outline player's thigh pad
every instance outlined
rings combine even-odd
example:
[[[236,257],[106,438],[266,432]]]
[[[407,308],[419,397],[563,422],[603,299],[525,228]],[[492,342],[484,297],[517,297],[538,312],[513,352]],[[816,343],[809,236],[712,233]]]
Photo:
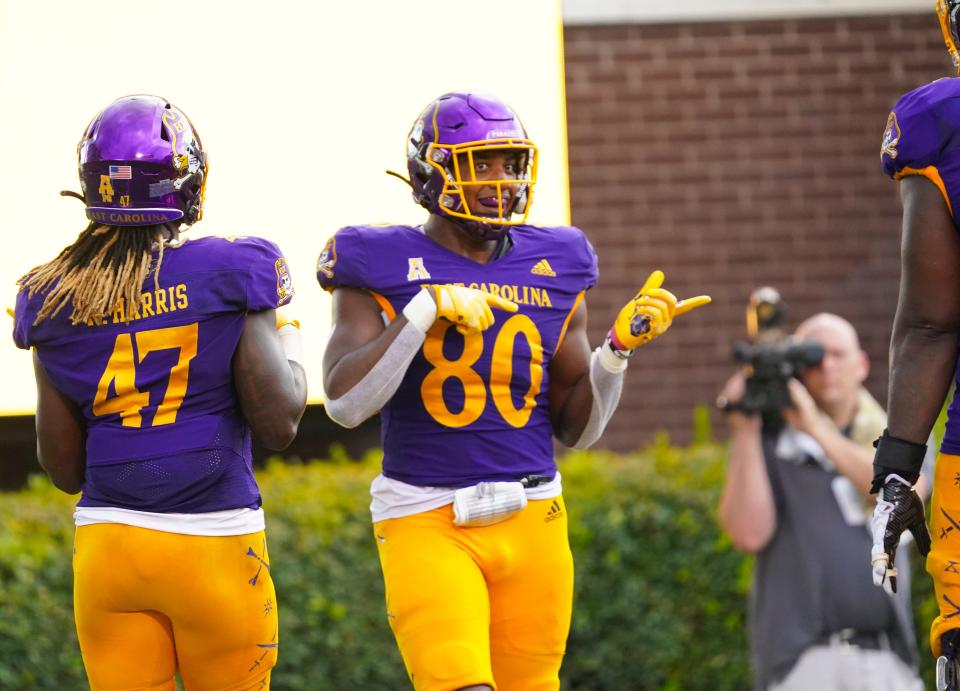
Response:
[[[129,633],[131,616],[150,614],[154,621],[162,621],[173,635],[168,649],[159,648],[171,673],[177,662],[186,687],[192,691],[236,691],[268,688],[270,670],[276,662],[278,647],[277,607],[264,533],[223,537],[181,535],[116,524],[96,524],[77,528],[74,567],[78,636],[90,679],[110,676],[109,689],[139,688],[136,681],[127,684],[118,672],[107,672],[105,668],[125,655],[126,665],[139,671],[155,650]]]
[[[939,655],[940,637],[948,630],[960,627],[960,456],[940,453],[936,459],[934,485],[931,505],[930,526],[932,541],[931,550],[927,558],[926,567],[934,582],[940,614],[932,623],[930,643],[935,655]]]
[[[384,577],[388,621],[393,631],[411,681],[417,691],[446,691],[476,684],[493,684],[489,645],[489,609],[487,587],[476,559],[457,534],[465,530],[454,526],[451,505],[428,512],[374,523],[374,532]]]
[[[413,516],[381,522],[373,526],[385,577],[388,617],[416,689],[446,691],[473,684],[490,684],[500,691],[552,689],[559,688],[558,674],[569,629],[573,586],[573,568],[567,535],[566,511],[561,497],[530,502],[524,510],[504,522],[485,527],[461,528],[454,525],[451,506]]]
[[[136,539],[127,526],[105,524],[78,527],[75,534],[74,567],[74,609],[79,643],[90,686],[96,691],[108,691],[138,688],[154,690],[174,691],[176,662],[172,625],[166,616],[145,605],[143,594],[152,586],[143,574],[152,568],[147,543]]]
[[[569,545],[566,509],[562,497],[533,501],[513,519],[502,524],[503,542],[510,545],[509,561],[504,561],[504,568],[493,570],[490,584],[492,664],[498,691],[553,691],[559,688],[559,674],[570,626],[573,594],[573,561]]]

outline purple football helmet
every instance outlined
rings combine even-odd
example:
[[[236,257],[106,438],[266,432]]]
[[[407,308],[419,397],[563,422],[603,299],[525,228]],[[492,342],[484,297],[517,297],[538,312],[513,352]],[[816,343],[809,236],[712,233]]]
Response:
[[[480,92],[457,92],[442,95],[427,106],[414,123],[408,136],[407,151],[407,165],[415,201],[432,213],[449,217],[473,237],[481,240],[496,239],[510,226],[525,222],[531,203],[537,168],[537,150],[517,116],[509,106],[491,94]],[[513,150],[520,154],[517,179],[476,180],[474,170],[474,154],[491,150]],[[472,186],[496,189],[496,213],[484,215],[480,209],[471,209],[463,191]],[[515,214],[522,216],[519,220],[512,220]]]
[[[78,145],[79,175],[88,218],[101,224],[115,226],[140,226],[173,222],[190,225],[201,219],[206,177],[206,155],[193,125],[185,114],[162,98],[150,95],[133,95],[117,99],[94,117]]]
[[[958,75],[960,75],[960,28],[958,28],[958,20],[960,20],[960,0],[936,0],[936,10],[946,46]]]

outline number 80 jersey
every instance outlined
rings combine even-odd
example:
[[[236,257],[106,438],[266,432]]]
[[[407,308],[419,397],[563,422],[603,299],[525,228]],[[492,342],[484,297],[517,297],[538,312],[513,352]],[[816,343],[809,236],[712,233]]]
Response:
[[[324,288],[349,287],[368,290],[380,305],[386,318],[393,319],[424,285],[449,283],[468,286],[512,300],[520,307],[515,315],[494,309],[495,322],[488,330],[464,337],[448,321],[438,320],[428,333],[423,346],[410,365],[396,393],[381,412],[381,434],[384,453],[383,473],[386,477],[419,486],[460,487],[483,481],[514,480],[527,473],[552,476],[556,470],[548,405],[549,363],[561,344],[571,315],[598,277],[596,254],[583,233],[574,227],[543,228],[523,225],[510,228],[511,250],[483,265],[450,251],[428,238],[421,229],[407,226],[362,226],[342,228],[329,240],[318,261],[317,279]]]

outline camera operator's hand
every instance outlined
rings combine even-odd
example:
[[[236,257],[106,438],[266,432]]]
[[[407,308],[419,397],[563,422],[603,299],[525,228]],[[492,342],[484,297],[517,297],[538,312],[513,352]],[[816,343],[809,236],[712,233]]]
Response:
[[[664,333],[672,325],[673,318],[712,301],[709,296],[699,296],[680,301],[669,291],[661,287],[665,276],[661,270],[654,270],[641,289],[620,311],[609,334],[610,343],[615,351],[628,353]]]
[[[806,387],[799,380],[791,378],[787,383],[792,406],[783,410],[784,420],[792,427],[811,436],[816,436],[817,428],[824,423],[824,416]]]
[[[738,407],[745,393],[747,376],[745,369],[740,369],[728,380],[717,397],[717,406],[725,413],[728,426],[733,434],[740,432],[760,432],[762,423],[759,415],[746,413]]]
[[[931,548],[931,538],[926,522],[923,502],[908,482],[896,474],[890,474],[886,479],[877,499],[877,504],[871,522],[871,527],[873,538],[872,555],[872,572],[874,585],[881,586],[887,578],[894,593],[897,588],[897,571],[894,565],[894,561],[901,535],[905,530],[909,530],[913,536],[920,554],[925,557]]]

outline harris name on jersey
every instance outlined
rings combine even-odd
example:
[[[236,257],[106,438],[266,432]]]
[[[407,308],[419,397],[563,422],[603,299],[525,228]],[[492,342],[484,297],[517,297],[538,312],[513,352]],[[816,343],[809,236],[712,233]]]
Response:
[[[92,318],[86,322],[88,326],[99,326],[110,324],[128,323],[148,317],[152,317],[188,308],[189,304],[187,285],[182,282],[176,285],[145,292],[140,294],[139,304],[127,304],[124,298],[120,298],[115,309],[111,313],[107,313],[98,319]]]

